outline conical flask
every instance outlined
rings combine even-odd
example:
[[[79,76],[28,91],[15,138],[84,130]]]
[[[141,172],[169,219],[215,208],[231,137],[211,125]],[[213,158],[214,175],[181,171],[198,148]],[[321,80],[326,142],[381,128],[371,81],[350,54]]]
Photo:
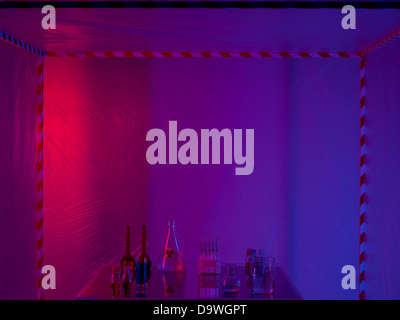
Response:
[[[175,227],[175,223],[174,219],[169,218],[168,221],[168,230],[165,243],[161,250],[157,265],[158,269],[164,271],[184,271],[184,260],[180,245],[177,237]]]

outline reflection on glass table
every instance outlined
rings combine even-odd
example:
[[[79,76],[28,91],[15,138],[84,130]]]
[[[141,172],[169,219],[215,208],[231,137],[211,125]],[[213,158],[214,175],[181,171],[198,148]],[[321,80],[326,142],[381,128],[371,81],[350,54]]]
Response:
[[[226,294],[223,289],[223,282],[227,275],[227,268],[224,264],[221,269],[221,274],[217,275],[199,275],[197,262],[192,264],[188,263],[184,272],[176,271],[160,271],[156,268],[152,268],[152,277],[147,280],[147,285],[136,289],[136,283],[132,282],[132,293],[131,297],[126,298],[121,294],[117,297],[112,297],[110,291],[110,277],[112,273],[112,265],[105,265],[99,269],[80,291],[76,296],[76,299],[144,299],[156,300],[169,299],[175,300],[218,299],[237,299],[241,300],[258,299],[303,299],[301,295],[285,271],[281,266],[277,265],[275,273],[275,289],[273,295],[265,294],[253,294],[251,276],[246,274],[244,265],[237,264],[235,268],[235,276],[241,284],[236,294]]]

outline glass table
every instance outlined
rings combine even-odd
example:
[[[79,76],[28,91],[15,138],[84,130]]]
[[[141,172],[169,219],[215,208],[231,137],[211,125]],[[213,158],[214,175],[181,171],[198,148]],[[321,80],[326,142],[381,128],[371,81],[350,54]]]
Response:
[[[147,283],[147,287],[144,294],[136,295],[134,282],[132,288],[132,296],[128,298],[122,297],[111,297],[110,288],[111,264],[102,266],[99,270],[77,294],[76,299],[118,299],[122,300],[131,299],[143,299],[162,300],[166,299],[175,300],[181,300],[215,299],[222,300],[277,299],[281,300],[292,299],[303,299],[301,295],[283,268],[278,265],[276,266],[275,285],[275,291],[273,296],[263,295],[253,295],[251,288],[251,277],[245,274],[245,266],[240,264],[236,264],[236,274],[240,281],[241,285],[237,296],[227,296],[222,289],[222,280],[226,273],[226,266],[222,265],[220,275],[198,275],[198,264],[186,264],[185,272],[162,272],[158,270],[156,266],[152,266],[152,271]]]

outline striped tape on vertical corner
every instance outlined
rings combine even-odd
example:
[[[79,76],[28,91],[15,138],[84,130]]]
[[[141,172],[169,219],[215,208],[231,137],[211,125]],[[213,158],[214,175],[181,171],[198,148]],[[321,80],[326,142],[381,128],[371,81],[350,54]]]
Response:
[[[43,72],[44,60],[42,57],[39,62],[37,77],[38,75],[37,103],[37,158],[36,173],[37,209],[37,228],[36,232],[37,236],[37,279],[38,299],[43,300],[42,276],[43,260]]]
[[[366,73],[365,68],[366,58],[362,57],[360,64],[360,187],[359,220],[359,291],[359,299],[364,301],[365,297],[365,229],[366,207]]]

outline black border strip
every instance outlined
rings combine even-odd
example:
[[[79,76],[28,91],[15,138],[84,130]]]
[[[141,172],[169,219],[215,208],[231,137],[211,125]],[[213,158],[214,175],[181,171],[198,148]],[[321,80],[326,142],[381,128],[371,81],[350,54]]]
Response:
[[[145,8],[149,9],[164,8],[169,8],[192,9],[196,8],[219,9],[229,8],[250,9],[339,9],[346,5],[351,5],[356,8],[367,9],[400,9],[400,2],[390,1],[378,1],[374,2],[360,1],[326,1],[322,2],[302,1],[192,1],[102,1],[25,1],[0,1],[0,9],[15,8],[41,8],[46,5],[51,5],[57,8],[111,8],[115,9],[122,8]]]

